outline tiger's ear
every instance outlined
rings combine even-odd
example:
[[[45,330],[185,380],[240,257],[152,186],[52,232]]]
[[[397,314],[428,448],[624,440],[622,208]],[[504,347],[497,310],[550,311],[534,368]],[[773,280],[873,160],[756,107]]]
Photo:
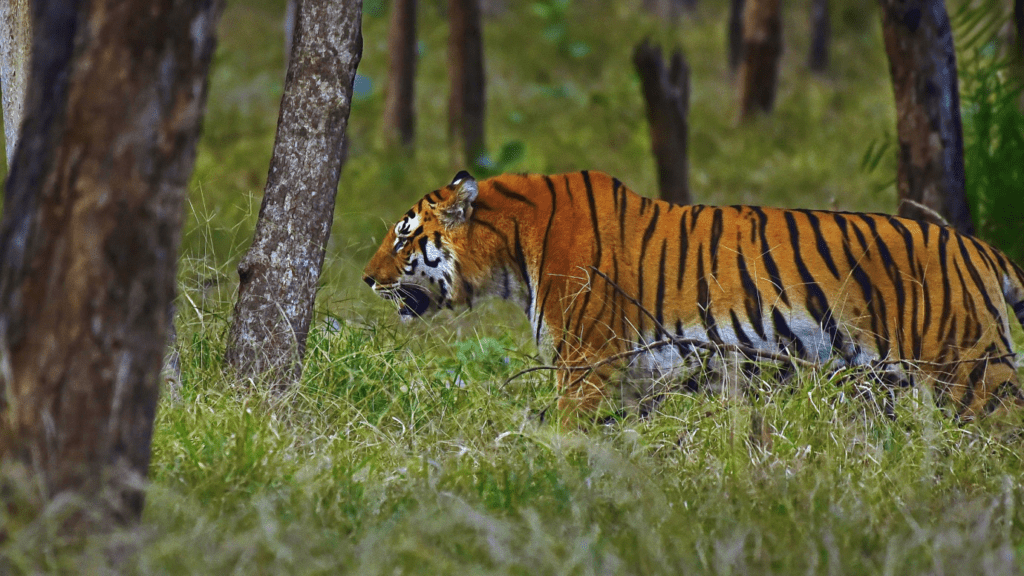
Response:
[[[472,209],[472,202],[476,200],[478,193],[477,181],[466,171],[460,171],[448,187],[452,192],[448,198],[438,203],[436,210],[439,219],[446,228],[453,228],[463,224],[470,217]]]

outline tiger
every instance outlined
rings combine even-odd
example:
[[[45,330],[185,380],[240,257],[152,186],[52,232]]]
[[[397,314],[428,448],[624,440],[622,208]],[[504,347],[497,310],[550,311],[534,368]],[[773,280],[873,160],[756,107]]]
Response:
[[[1024,326],[1024,271],[997,249],[947,226],[884,214],[762,207],[679,205],[638,195],[614,177],[593,170],[554,175],[506,174],[479,181],[463,170],[449,184],[424,196],[391,228],[363,271],[363,280],[379,296],[394,303],[402,320],[428,316],[440,310],[468,307],[488,295],[511,301],[528,316],[535,341],[556,368],[557,405],[562,414],[594,415],[603,401],[615,398],[624,380],[662,378],[689,365],[707,349],[738,351],[744,358],[795,358],[820,366],[872,368],[892,390],[926,381],[958,418],[969,420],[1022,402],[1007,305]]]

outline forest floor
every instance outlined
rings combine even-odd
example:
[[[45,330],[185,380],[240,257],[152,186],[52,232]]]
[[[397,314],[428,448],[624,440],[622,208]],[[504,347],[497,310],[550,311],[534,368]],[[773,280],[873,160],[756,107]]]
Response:
[[[426,193],[448,182],[460,168],[447,142],[444,1],[421,1],[416,154],[412,159],[385,148],[381,138],[388,2],[364,0],[364,48],[349,126],[350,141],[303,379],[281,396],[233,381],[222,367],[224,344],[237,284],[236,264],[250,242],[270,158],[284,76],[282,25],[285,0],[232,0],[224,15],[182,248],[177,327],[182,371],[179,394],[163,394],[156,422],[146,509],[141,527],[71,542],[52,537],[59,506],[41,519],[3,518],[12,529],[0,552],[20,572],[223,574],[794,574],[1016,574],[1024,571],[1024,440],[993,423],[957,424],[937,409],[927,389],[901,394],[890,420],[850,382],[827,373],[806,372],[784,386],[753,382],[761,390],[749,398],[702,394],[672,395],[651,416],[569,430],[537,417],[557,398],[550,373],[534,373],[505,383],[514,372],[541,364],[522,313],[500,303],[405,324],[358,279],[388,225]],[[695,202],[894,212],[893,93],[875,4],[834,3],[831,66],[823,76],[807,71],[808,3],[785,3],[784,47],[776,111],[744,125],[736,123],[736,88],[726,58],[727,2],[699,1],[697,12],[674,23],[658,20],[641,9],[642,0],[509,2],[484,22],[487,87],[487,139],[495,170],[551,173],[587,169],[609,172],[640,193],[655,195],[657,184],[639,81],[631,62],[633,47],[646,37],[684,51],[692,69],[690,182]]]

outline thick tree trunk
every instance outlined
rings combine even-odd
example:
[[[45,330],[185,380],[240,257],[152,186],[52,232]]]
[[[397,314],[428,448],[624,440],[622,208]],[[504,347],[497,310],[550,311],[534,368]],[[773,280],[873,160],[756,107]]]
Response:
[[[6,158],[10,169],[23,115],[23,107],[29,71],[32,37],[32,29],[29,0],[0,0],[0,84],[2,84],[2,100],[4,117]]]
[[[385,99],[385,107],[382,122],[386,140],[390,145],[399,144],[411,150],[414,144],[415,130],[414,95],[416,63],[417,57],[416,22],[417,0],[395,0],[392,9],[388,40],[389,68]]]
[[[782,50],[780,0],[747,0],[744,11],[743,42],[743,56],[739,73],[740,79],[740,119],[747,119],[757,112],[770,112],[774,105],[778,71],[778,64]]]
[[[815,72],[823,72],[827,70],[829,63],[829,45],[831,41],[831,30],[829,0],[811,0],[810,15],[810,25],[811,39],[808,58],[808,67]]]
[[[203,0],[153,3],[149,0],[35,1],[34,6],[34,41],[25,120],[7,185],[0,239],[0,452],[4,469],[22,468],[37,476],[46,498],[68,491],[99,499],[122,521],[139,517],[143,502],[141,483],[147,475],[151,438],[168,327],[168,311],[175,292],[176,266],[186,188],[193,166],[206,97],[206,81],[220,9],[219,1]]]
[[[640,77],[646,105],[654,155],[657,163],[660,194],[662,199],[681,205],[691,204],[688,182],[688,154],[687,150],[689,97],[689,70],[681,52],[675,52],[672,57],[670,69],[665,68],[660,49],[645,41],[636,47],[634,54],[634,62]]]
[[[965,233],[973,233],[973,226],[964,191],[965,183],[963,156],[963,141],[955,54],[949,21],[942,0],[880,0],[884,39],[893,82],[897,114],[898,161],[897,188],[900,201],[898,213],[902,216],[926,220],[933,220],[927,209],[936,212],[950,224]]]
[[[448,63],[450,83],[449,110],[449,138],[454,150],[458,150],[460,141],[466,167],[473,166],[485,149],[485,81],[479,0],[450,0],[448,14],[450,26],[448,49]]]
[[[745,4],[745,0],[730,0],[730,7],[727,36],[728,40],[728,58],[729,68],[731,72],[736,72],[741,62],[743,50],[743,16]]]
[[[280,110],[277,132],[266,186],[252,245],[237,267],[240,278],[239,293],[228,338],[226,361],[244,377],[262,377],[272,385],[283,386],[298,380],[301,374],[305,345],[313,313],[314,301],[330,232],[343,155],[343,142],[350,110],[352,88],[362,51],[361,22],[361,0],[299,0],[296,35]]]

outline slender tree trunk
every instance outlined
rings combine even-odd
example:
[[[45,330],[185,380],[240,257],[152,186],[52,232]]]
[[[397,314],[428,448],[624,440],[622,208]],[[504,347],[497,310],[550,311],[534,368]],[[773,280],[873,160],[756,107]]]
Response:
[[[933,219],[927,209],[936,212],[961,232],[973,233],[973,226],[964,191],[965,183],[963,156],[963,141],[955,54],[949,21],[942,0],[880,0],[885,47],[889,59],[897,112],[898,162],[897,187],[900,204],[898,212],[901,216],[926,220]]]
[[[449,112],[449,139],[456,151],[459,147],[460,140],[466,166],[473,166],[485,149],[485,81],[479,0],[449,0],[449,11],[450,33],[448,47],[448,63],[450,83]]]
[[[32,29],[29,0],[0,0],[0,84],[2,84],[2,100],[4,117],[6,157],[9,169],[12,162],[16,143],[23,116],[23,106],[29,71],[32,39]]]
[[[645,9],[653,13],[659,18],[663,20],[672,21],[678,20],[684,12],[692,12],[696,10],[697,0],[644,0],[643,4]]]
[[[350,110],[352,87],[362,50],[361,23],[361,0],[299,0],[295,42],[287,75],[272,158],[253,243],[239,265],[239,293],[228,338],[226,361],[244,377],[263,377],[272,385],[283,386],[298,380],[301,375],[306,339],[312,319],[314,301],[330,232],[343,155],[343,142]]]
[[[740,79],[740,119],[747,119],[757,112],[769,112],[773,109],[777,88],[778,64],[782,50],[780,0],[747,0],[744,11],[743,26],[743,56],[739,73]]]
[[[811,0],[810,17],[810,23],[811,39],[808,60],[808,67],[815,72],[823,72],[827,70],[829,63],[829,45],[831,41],[831,32],[829,0]]]
[[[206,81],[220,9],[219,1],[202,0],[154,3],[149,0],[36,0],[33,6],[34,36],[25,121],[9,177],[0,234],[0,452],[5,471],[19,468],[37,476],[44,498],[71,491],[110,507],[107,511],[123,521],[138,518],[144,502],[141,484],[148,472],[151,436],[168,328],[168,311],[175,292],[176,267],[187,182],[192,172],[206,97]]]
[[[286,4],[283,24],[284,34],[284,57],[286,64],[290,61],[293,44],[296,20],[297,18],[297,0],[287,0]]]
[[[681,205],[691,204],[688,182],[688,154],[687,150],[689,97],[689,70],[681,52],[675,52],[672,57],[670,68],[666,70],[660,49],[645,41],[634,50],[634,63],[640,76],[645,99],[654,155],[657,163],[660,194],[662,199]]]
[[[1014,6],[1013,17],[1014,41],[1011,48],[1015,50],[1016,61],[1012,72],[1018,80],[1024,78],[1024,0],[1014,0]],[[1018,96],[1018,108],[1024,113],[1024,91]]]
[[[392,9],[388,40],[389,67],[383,123],[385,137],[389,144],[399,144],[411,150],[414,144],[415,130],[414,94],[417,53],[416,24],[417,0],[395,0]]]
[[[743,16],[745,4],[745,0],[730,0],[730,9],[727,34],[728,40],[728,61],[730,71],[735,73],[739,66],[742,58],[743,38]]]
[[[1014,22],[1016,31],[1017,43],[1021,58],[1024,58],[1024,0],[1015,0],[1014,5]]]

